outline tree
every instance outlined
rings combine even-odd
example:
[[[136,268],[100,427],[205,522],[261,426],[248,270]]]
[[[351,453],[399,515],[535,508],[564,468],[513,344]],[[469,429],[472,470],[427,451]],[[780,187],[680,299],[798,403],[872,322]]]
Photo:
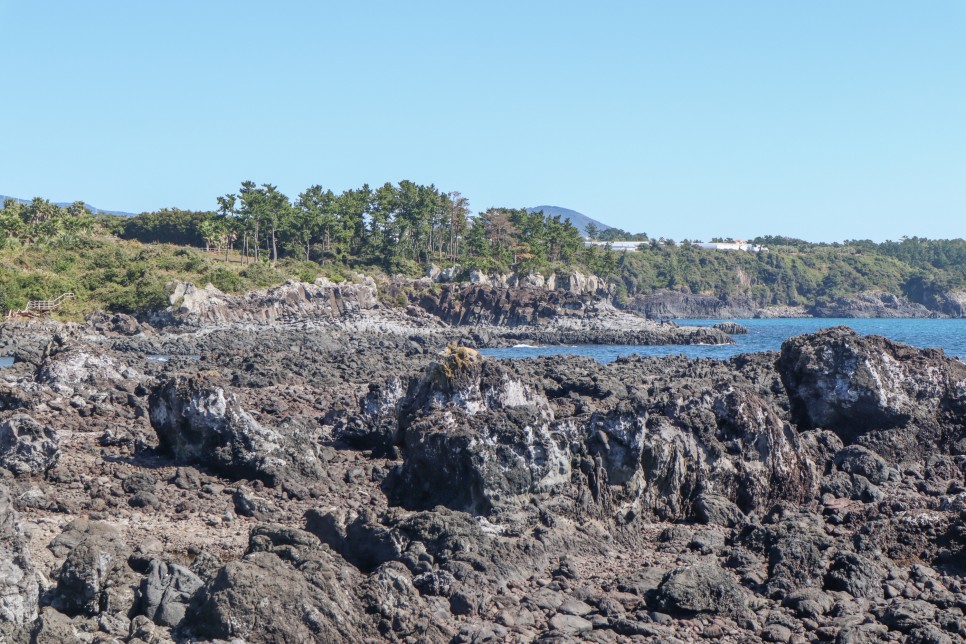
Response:
[[[470,214],[469,203],[468,199],[457,192],[449,192],[446,196],[448,200],[449,228],[449,238],[448,257],[451,262],[455,264],[458,260],[460,249],[460,241],[465,234],[468,224],[467,216]]]
[[[337,205],[337,198],[331,190],[324,190],[318,185],[314,185],[299,195],[295,206],[293,219],[295,236],[304,250],[305,261],[310,261],[311,244],[321,233],[323,245],[323,255],[332,253],[333,228],[337,226],[339,222]]]
[[[593,241],[597,240],[600,232],[599,227],[595,223],[589,222],[585,227],[585,232],[587,239]]]
[[[216,198],[219,205],[218,211],[225,237],[225,261],[227,262],[229,258],[229,253],[238,234],[239,230],[239,223],[236,210],[237,195],[230,194]]]
[[[252,231],[254,243],[256,262],[260,257],[261,234],[265,234],[266,250],[270,250],[273,264],[278,261],[278,233],[280,227],[290,215],[291,205],[287,197],[277,190],[276,186],[266,183],[258,187],[251,181],[244,181],[238,194],[241,202],[239,213],[246,228]]]

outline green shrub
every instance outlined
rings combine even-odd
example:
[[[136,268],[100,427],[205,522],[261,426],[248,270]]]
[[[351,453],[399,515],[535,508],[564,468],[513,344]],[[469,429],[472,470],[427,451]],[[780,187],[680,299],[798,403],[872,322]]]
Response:
[[[244,290],[244,281],[237,273],[225,268],[216,268],[207,272],[205,280],[223,292],[228,293],[234,293]]]
[[[284,276],[273,268],[269,263],[259,261],[249,265],[238,274],[250,283],[249,285],[259,289],[278,284],[284,280]]]

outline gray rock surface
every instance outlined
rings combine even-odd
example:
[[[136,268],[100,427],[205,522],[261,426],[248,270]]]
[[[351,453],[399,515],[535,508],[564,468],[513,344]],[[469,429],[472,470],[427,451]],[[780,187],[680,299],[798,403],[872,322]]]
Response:
[[[942,433],[941,424],[961,422],[966,405],[966,365],[935,350],[919,350],[876,336],[863,337],[846,326],[820,331],[814,335],[794,337],[784,343],[777,367],[787,388],[795,418],[802,427],[821,427],[835,431],[848,445],[871,431],[880,432],[912,426],[917,427],[916,442],[928,444]]]
[[[39,591],[38,578],[27,547],[27,542],[8,487],[0,480],[0,640],[17,629],[29,625],[38,615]]]

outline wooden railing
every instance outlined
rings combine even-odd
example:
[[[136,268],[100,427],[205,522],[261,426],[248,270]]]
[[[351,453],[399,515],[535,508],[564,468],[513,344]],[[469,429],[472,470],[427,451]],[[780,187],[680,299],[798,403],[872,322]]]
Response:
[[[71,292],[67,292],[53,300],[43,300],[29,301],[24,311],[27,312],[34,311],[43,313],[55,310],[66,300],[74,298],[76,296]]]

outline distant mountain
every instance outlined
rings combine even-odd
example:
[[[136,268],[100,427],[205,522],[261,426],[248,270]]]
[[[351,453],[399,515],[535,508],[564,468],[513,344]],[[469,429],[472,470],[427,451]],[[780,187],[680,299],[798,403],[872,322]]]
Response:
[[[94,214],[98,214],[124,216],[132,217],[136,215],[133,213],[118,211],[105,210],[97,208],[85,202],[85,204],[90,211]],[[23,199],[4,195],[0,195],[0,206],[7,199],[13,199],[21,203],[29,203],[30,200]],[[55,202],[56,205],[63,207],[69,206],[71,202]]]
[[[591,223],[595,224],[600,232],[612,228],[612,226],[610,226],[576,211],[556,206],[543,205],[526,209],[530,213],[541,211],[547,216],[553,217],[559,215],[562,220],[569,220],[573,225],[579,229],[582,235],[586,236],[586,226]]]

